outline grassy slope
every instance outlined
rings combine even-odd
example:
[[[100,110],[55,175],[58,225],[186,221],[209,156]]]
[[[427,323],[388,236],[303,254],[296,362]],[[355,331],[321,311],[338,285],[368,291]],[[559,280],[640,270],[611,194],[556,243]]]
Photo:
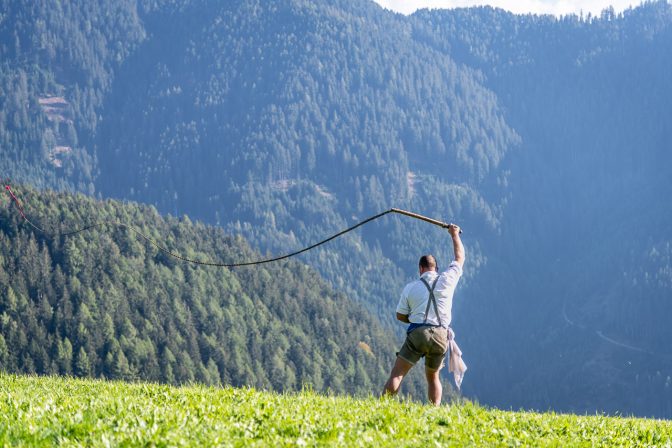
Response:
[[[324,396],[309,392],[285,395],[245,389],[194,386],[181,388],[152,384],[112,382],[51,377],[31,377],[0,374],[0,445],[50,446],[58,443],[69,445],[175,446],[258,445],[262,446],[331,444],[338,445],[423,445],[489,445],[580,446],[585,445],[672,446],[672,422],[642,419],[510,412],[490,410],[471,404],[465,404],[435,408],[414,403],[388,400]]]

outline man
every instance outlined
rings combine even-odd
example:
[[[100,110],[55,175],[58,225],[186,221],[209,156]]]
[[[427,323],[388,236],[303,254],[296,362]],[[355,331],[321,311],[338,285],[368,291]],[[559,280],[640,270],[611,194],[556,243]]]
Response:
[[[460,227],[452,224],[447,228],[453,243],[455,259],[443,273],[438,274],[435,258],[431,255],[421,256],[419,263],[419,279],[407,284],[402,293],[396,312],[397,319],[409,325],[405,342],[399,352],[389,378],[385,384],[384,395],[396,395],[404,377],[420,358],[425,357],[425,370],[428,387],[428,399],[435,405],[440,405],[442,394],[442,387],[439,374],[447,351],[451,348],[450,371],[454,371],[458,389],[466,366],[461,360],[461,352],[454,342],[452,330],[450,329],[452,301],[454,292],[461,275],[465,257],[465,250],[460,238]]]

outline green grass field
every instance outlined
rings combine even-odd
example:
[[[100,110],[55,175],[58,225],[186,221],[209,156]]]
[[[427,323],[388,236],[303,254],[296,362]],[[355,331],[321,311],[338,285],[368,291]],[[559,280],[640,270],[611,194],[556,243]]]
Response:
[[[161,385],[0,374],[0,446],[7,446],[208,446],[300,446],[323,445],[358,446],[672,446],[672,422],[641,419],[497,411],[470,404],[434,407],[392,399],[335,397],[306,392],[294,394],[280,394],[244,389],[193,386],[180,388]]]

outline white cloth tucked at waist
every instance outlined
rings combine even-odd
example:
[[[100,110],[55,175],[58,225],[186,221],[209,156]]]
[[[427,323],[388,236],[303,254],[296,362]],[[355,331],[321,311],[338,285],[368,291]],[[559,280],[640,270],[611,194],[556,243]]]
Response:
[[[452,328],[448,328],[449,350],[450,350],[449,361],[449,372],[454,373],[454,379],[457,389],[459,390],[466,371],[467,367],[462,358],[462,353],[454,338],[455,335]]]

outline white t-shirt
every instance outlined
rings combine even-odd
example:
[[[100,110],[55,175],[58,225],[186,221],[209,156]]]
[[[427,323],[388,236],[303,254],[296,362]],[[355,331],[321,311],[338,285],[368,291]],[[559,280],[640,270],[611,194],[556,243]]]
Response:
[[[434,294],[441,319],[442,326],[447,327],[450,325],[452,317],[451,313],[453,296],[458,282],[462,274],[462,269],[457,262],[453,261],[446,270],[442,272],[434,290]],[[401,314],[409,316],[409,322],[417,324],[423,324],[425,317],[425,312],[429,298],[429,291],[420,279],[418,279],[407,284],[403,290],[396,311]],[[431,288],[434,281],[439,274],[435,271],[427,271],[420,277],[425,279]],[[429,306],[427,324],[434,325],[439,325],[433,306]]]

